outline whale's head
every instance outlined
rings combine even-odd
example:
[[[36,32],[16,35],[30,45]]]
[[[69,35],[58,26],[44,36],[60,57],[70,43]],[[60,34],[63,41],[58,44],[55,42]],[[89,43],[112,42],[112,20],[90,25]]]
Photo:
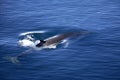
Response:
[[[35,42],[34,44],[35,40],[32,36],[33,35],[22,35],[19,37],[20,39],[18,42],[19,45],[25,47],[35,47]]]
[[[34,47],[35,46],[34,42],[27,39],[22,39],[24,40],[20,40],[19,39],[18,44],[24,47]]]

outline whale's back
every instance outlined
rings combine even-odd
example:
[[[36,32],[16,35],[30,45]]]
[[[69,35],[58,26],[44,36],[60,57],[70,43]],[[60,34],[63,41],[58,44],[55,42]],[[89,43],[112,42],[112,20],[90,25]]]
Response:
[[[82,35],[86,33],[86,31],[81,31],[83,32],[72,32],[61,34],[57,36],[46,40],[46,43],[43,45],[47,46],[55,43],[58,43],[63,40],[67,38],[79,35]]]

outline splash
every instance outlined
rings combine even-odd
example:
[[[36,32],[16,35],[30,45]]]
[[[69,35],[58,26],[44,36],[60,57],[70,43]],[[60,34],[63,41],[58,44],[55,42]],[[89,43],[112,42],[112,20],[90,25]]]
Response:
[[[28,34],[40,33],[45,33],[47,31],[30,31],[28,32],[20,33],[19,36],[24,36]]]
[[[69,45],[68,40],[69,39],[64,39],[60,42],[56,43],[46,46],[40,47],[36,47],[36,43],[37,39],[36,41],[32,36],[33,35],[34,37],[34,33],[43,33],[46,31],[33,31],[29,32],[22,33],[19,35],[23,35],[26,37],[24,39],[20,40],[19,39],[19,44],[24,47],[30,47],[36,50],[40,50],[46,48],[53,49],[57,48],[57,45],[60,44],[65,44],[64,48],[68,47],[68,43]],[[50,39],[58,37],[60,35],[57,35],[50,37],[46,39],[45,40],[45,41]]]
[[[38,34],[47,32],[45,31],[30,31],[28,32],[20,33],[19,36],[24,36],[24,38],[18,41],[18,45],[19,44],[24,47],[30,47],[35,48],[35,44],[36,46],[35,41],[36,41],[35,38],[33,38],[36,33]]]
[[[69,42],[67,42],[66,44],[65,42],[64,48],[67,48],[69,46]]]
[[[27,39],[22,39],[24,40],[19,40],[18,42],[21,46],[26,47],[34,47],[35,46],[34,42],[31,41]]]
[[[56,46],[60,43],[54,43],[56,44],[52,44],[48,46],[44,46],[43,49],[45,48],[54,49],[58,47]]]
[[[61,43],[62,44],[64,44],[64,48],[67,48],[69,45],[68,39],[64,39]]]

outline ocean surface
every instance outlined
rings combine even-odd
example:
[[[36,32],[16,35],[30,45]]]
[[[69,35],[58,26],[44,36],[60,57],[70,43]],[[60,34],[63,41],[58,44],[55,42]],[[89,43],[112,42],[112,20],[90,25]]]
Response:
[[[0,80],[120,80],[120,0],[0,0]],[[69,45],[65,46],[66,45],[60,45],[54,49],[46,49],[38,51],[34,51],[29,54],[24,56],[20,58],[20,65],[12,63],[2,57],[6,56],[10,56],[19,54],[27,49],[20,46],[17,42],[19,39],[19,34],[24,32],[33,31],[48,31],[38,36],[44,38],[53,36],[60,33],[72,31],[78,31],[80,30],[85,30],[91,33],[84,36],[75,37],[69,40]]]

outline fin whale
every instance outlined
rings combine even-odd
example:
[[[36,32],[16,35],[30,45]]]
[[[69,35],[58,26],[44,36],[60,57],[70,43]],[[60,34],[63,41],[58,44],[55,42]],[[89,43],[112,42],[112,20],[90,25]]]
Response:
[[[74,37],[75,36],[84,35],[88,33],[87,31],[81,31],[77,32],[71,32],[65,33],[52,37],[48,38],[44,40],[39,40],[35,41],[35,40],[32,41],[31,37],[30,39],[28,38],[24,40],[20,41],[19,42],[20,45],[22,46],[35,48],[35,47],[39,48],[52,45],[52,44],[56,44],[61,42],[63,40],[67,38]],[[29,49],[25,51],[20,54],[19,54],[15,56],[8,56],[3,58],[6,59],[11,62],[17,64],[15,63],[19,63],[19,62],[18,58],[23,56],[24,55],[29,54],[32,50],[33,52],[33,49]],[[35,46],[31,46],[32,43],[32,45],[35,44]]]

